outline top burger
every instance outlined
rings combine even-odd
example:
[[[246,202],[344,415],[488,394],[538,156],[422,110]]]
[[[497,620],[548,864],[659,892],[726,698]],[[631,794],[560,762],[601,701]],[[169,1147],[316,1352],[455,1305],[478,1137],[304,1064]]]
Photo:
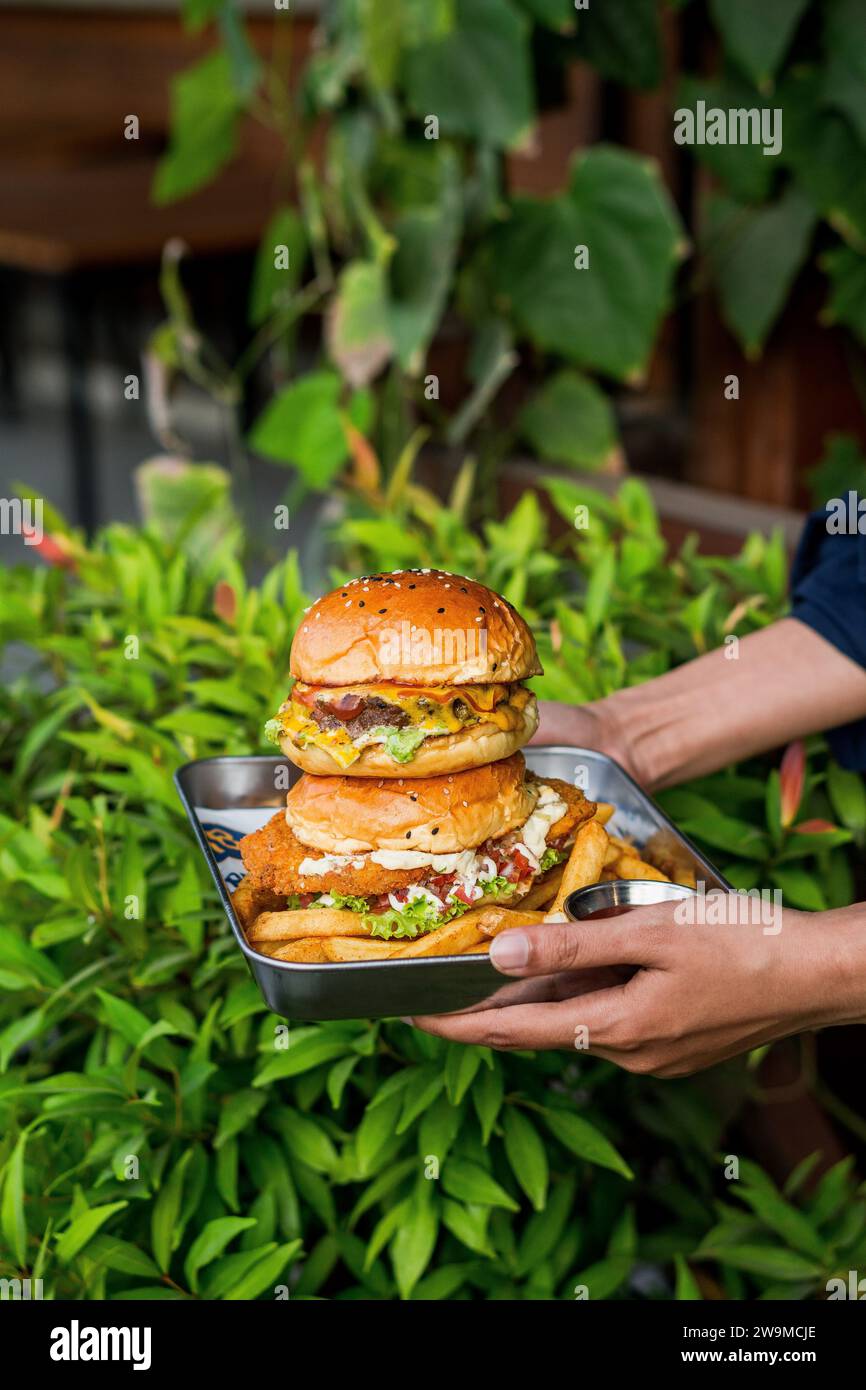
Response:
[[[364,777],[429,777],[476,767],[508,757],[530,739],[538,724],[536,700],[521,682],[541,672],[534,641],[525,621],[505,599],[475,581],[437,570],[419,569],[360,577],[322,597],[308,609],[291,648],[290,669],[295,682],[288,698],[265,728],[268,735],[297,766],[315,775],[347,774]]]

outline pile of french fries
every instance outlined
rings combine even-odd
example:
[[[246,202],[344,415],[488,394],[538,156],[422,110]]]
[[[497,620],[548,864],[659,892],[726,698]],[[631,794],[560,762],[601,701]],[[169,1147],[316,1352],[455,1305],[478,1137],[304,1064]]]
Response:
[[[598,803],[595,815],[578,829],[568,860],[521,899],[519,907],[481,906],[412,941],[376,939],[362,923],[362,914],[341,914],[340,924],[304,922],[304,912],[280,910],[280,899],[268,892],[255,889],[246,877],[231,896],[235,912],[250,944],[263,955],[298,963],[367,961],[486,953],[493,938],[504,929],[538,924],[561,912],[566,898],[577,889],[602,881],[628,879],[672,881],[695,887],[695,874],[686,854],[677,843],[651,842],[641,851],[627,839],[607,833],[606,825],[616,811],[610,803]]]

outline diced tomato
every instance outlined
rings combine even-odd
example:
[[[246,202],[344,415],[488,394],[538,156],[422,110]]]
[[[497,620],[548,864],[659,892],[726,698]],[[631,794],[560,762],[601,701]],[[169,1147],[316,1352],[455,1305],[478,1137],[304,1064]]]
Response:
[[[465,904],[470,905],[476,900],[463,884],[452,890],[451,896],[456,899]]]
[[[517,870],[517,875],[518,879],[522,879],[531,875],[534,871],[532,866],[520,851],[516,851],[513,856],[513,860]]]

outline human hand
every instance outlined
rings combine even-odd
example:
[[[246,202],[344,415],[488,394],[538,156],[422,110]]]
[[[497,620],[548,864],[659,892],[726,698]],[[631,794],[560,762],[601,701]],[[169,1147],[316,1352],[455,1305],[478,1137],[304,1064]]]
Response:
[[[776,909],[772,926],[741,923],[743,896],[723,895],[726,925],[686,924],[677,914],[683,903],[660,904],[615,918],[577,923],[553,922],[501,933],[491,944],[490,959],[502,972],[522,982],[491,1005],[460,1014],[414,1018],[414,1025],[449,1040],[507,1050],[576,1047],[612,1061],[629,1071],[669,1078],[686,1075],[798,1031],[866,1019],[866,906],[816,914]]]
[[[604,700],[580,706],[547,701],[539,701],[539,727],[529,742],[536,745],[550,745],[561,744],[592,749],[605,753],[619,763],[635,780],[642,782],[644,778],[635,761],[627,726],[615,717],[614,709]]]

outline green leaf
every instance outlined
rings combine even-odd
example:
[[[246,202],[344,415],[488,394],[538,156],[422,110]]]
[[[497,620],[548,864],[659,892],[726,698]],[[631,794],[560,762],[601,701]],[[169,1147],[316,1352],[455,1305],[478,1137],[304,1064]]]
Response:
[[[633,1177],[632,1171],[603,1134],[583,1118],[566,1110],[548,1108],[540,1111],[544,1122],[557,1139],[575,1155],[592,1163],[612,1170],[629,1179]]]
[[[803,1214],[772,1189],[758,1189],[746,1186],[737,1189],[737,1195],[754,1210],[756,1214],[792,1248],[821,1262],[827,1260],[826,1244]]]
[[[627,1279],[634,1265],[634,1257],[618,1255],[601,1260],[590,1266],[574,1277],[574,1284],[586,1287],[590,1299],[596,1301],[610,1298]]]
[[[471,1092],[471,1096],[481,1127],[483,1144],[488,1145],[504,1096],[504,1082],[502,1066],[499,1060],[494,1056],[492,1067],[483,1069],[477,1078]]]
[[[218,50],[172,79],[171,116],[171,134],[169,150],[159,162],[151,194],[157,203],[165,204],[186,196],[208,183],[235,155],[240,102],[234,84],[230,59],[225,52]]]
[[[753,357],[758,354],[783,308],[792,284],[806,259],[817,221],[812,204],[794,187],[790,187],[776,203],[759,208],[749,208],[718,194],[710,200],[707,209],[707,255],[725,322],[738,339],[747,355]]]
[[[823,79],[818,71],[799,67],[781,84],[779,96],[784,112],[784,143],[780,158],[795,174],[802,189],[845,241],[861,250],[866,250],[866,183],[861,179],[851,177],[851,171],[861,168],[864,150],[846,119],[824,105]]]
[[[229,1140],[249,1127],[266,1102],[266,1097],[253,1090],[243,1090],[228,1096],[220,1108],[217,1130],[214,1140],[214,1148],[218,1150]]]
[[[735,200],[745,203],[762,203],[769,197],[778,165],[778,158],[763,155],[763,144],[750,141],[724,144],[696,143],[690,145],[690,153],[720,180],[725,191]],[[758,111],[758,121],[763,120],[762,111],[776,109],[779,104],[778,97],[764,98],[748,83],[729,72],[720,77],[712,78],[686,76],[677,87],[675,119],[678,123],[686,109],[697,119],[699,102],[704,102],[706,110]],[[783,139],[788,136],[783,116]]]
[[[338,374],[328,371],[318,371],[303,376],[276,395],[256,421],[249,438],[250,447],[274,461],[294,465],[311,487],[325,489],[347,461],[348,446],[339,416],[341,383]],[[349,402],[347,413],[357,428],[364,433],[370,422],[371,402],[367,393],[359,392]]]
[[[87,1210],[73,1220],[67,1228],[58,1238],[56,1248],[57,1258],[64,1264],[68,1263],[82,1250],[101,1227],[113,1214],[125,1208],[129,1204],[124,1200]]]
[[[769,85],[786,53],[798,24],[809,4],[809,0],[763,0],[759,7],[750,0],[710,0],[710,9],[729,56],[759,88]]]
[[[527,1195],[536,1211],[542,1211],[546,1202],[549,1171],[545,1147],[537,1131],[528,1117],[514,1105],[507,1105],[504,1114],[504,1136],[505,1152],[512,1170],[520,1186]]]
[[[23,1269],[27,1263],[27,1230],[24,1199],[24,1154],[27,1136],[23,1131],[18,1138],[7,1163],[0,1212],[0,1222],[5,1240],[19,1267]]]
[[[273,314],[288,304],[300,280],[306,258],[306,239],[302,219],[293,207],[281,207],[270,218],[258,248],[250,289],[249,316],[251,324],[258,326]]]
[[[795,864],[787,864],[783,867],[779,866],[771,870],[771,878],[776,887],[781,888],[785,905],[809,911],[824,911],[827,907],[825,895],[814,873]]]
[[[273,1287],[279,1279],[287,1265],[302,1248],[302,1241],[296,1240],[287,1243],[264,1255],[233,1285],[221,1297],[228,1301],[235,1301],[255,1299],[267,1289]]]
[[[725,1245],[714,1249],[702,1246],[694,1255],[694,1259],[715,1259],[722,1265],[777,1280],[787,1281],[816,1279],[822,1274],[821,1266],[792,1251],[778,1247],[755,1245]]]
[[[828,275],[831,292],[822,315],[823,322],[843,325],[852,331],[862,343],[866,343],[866,256],[851,248],[844,245],[826,253],[821,259],[821,265]],[[835,491],[827,495],[837,496],[845,494]],[[846,484],[852,481],[849,474],[845,479]]]
[[[479,1049],[456,1044],[450,1044],[445,1059],[445,1085],[451,1105],[458,1106],[471,1086],[480,1066],[482,1055]]]
[[[299,1111],[286,1108],[279,1117],[279,1130],[284,1141],[291,1154],[316,1172],[332,1173],[337,1164],[337,1154],[332,1142],[322,1127],[311,1117],[303,1114]]]
[[[87,1258],[109,1269],[125,1274],[140,1277],[158,1279],[160,1271],[149,1255],[137,1246],[112,1234],[96,1234],[90,1240],[87,1247]]]
[[[443,1224],[467,1249],[491,1259],[495,1257],[495,1252],[489,1238],[488,1229],[491,1213],[493,1209],[489,1206],[472,1204],[464,1205],[445,1199],[441,1207],[441,1216]]]
[[[266,1086],[274,1081],[302,1074],[346,1053],[350,1045],[345,1036],[337,1037],[330,1035],[323,1029],[294,1043],[290,1035],[288,1047],[268,1060],[253,1082],[254,1087]]]
[[[366,387],[386,366],[393,352],[393,343],[389,320],[388,292],[385,267],[380,263],[359,260],[348,263],[340,275],[328,322],[329,355],[347,382],[354,387]]]
[[[608,398],[591,380],[577,372],[563,371],[548,379],[524,408],[519,419],[519,427],[523,436],[542,458],[584,469],[601,470],[608,466],[618,450],[618,435],[613,413]]]
[[[458,1200],[477,1205],[501,1207],[511,1211],[519,1211],[519,1204],[514,1201],[505,1190],[480,1164],[458,1156],[451,1156],[442,1169],[442,1185],[445,1192]]]
[[[616,570],[616,555],[613,546],[607,545],[601,552],[590,574],[584,599],[583,610],[590,632],[596,632],[605,618],[609,607]]]
[[[187,1281],[193,1293],[198,1291],[198,1274],[200,1270],[220,1255],[231,1241],[243,1231],[257,1225],[253,1218],[225,1217],[208,1221],[193,1242],[185,1259],[184,1270]]]
[[[578,19],[576,50],[579,54],[605,77],[622,84],[644,88],[658,86],[662,75],[662,54],[657,5],[654,0],[603,0],[602,4],[591,3],[581,10]]]
[[[404,78],[406,98],[410,111],[419,119],[433,114],[439,119],[441,133],[467,137],[496,147],[514,146],[526,137],[535,117],[527,20],[509,0],[460,0],[454,29],[438,40],[414,47],[405,57]]]
[[[514,203],[511,219],[492,239],[490,271],[499,294],[510,306],[519,328],[540,348],[559,353],[566,359],[624,380],[638,380],[646,366],[660,322],[669,305],[672,281],[682,242],[679,220],[655,168],[647,161],[613,147],[597,146],[575,159],[567,193],[543,202],[523,198]],[[575,268],[576,247],[588,248],[589,268]]]
[[[155,1200],[151,1216],[151,1247],[161,1273],[168,1273],[172,1253],[179,1241],[181,1233],[179,1226],[185,1174],[195,1151],[190,1147],[175,1164],[168,1179],[162,1186]]]
[[[833,809],[846,828],[856,833],[866,830],[866,791],[861,774],[843,768],[831,761],[828,767],[827,778],[827,789]]]
[[[402,1107],[402,1094],[398,1093],[379,1105],[368,1105],[356,1132],[356,1152],[361,1175],[368,1175],[373,1171],[379,1155],[392,1135]]]
[[[678,1253],[674,1257],[676,1272],[676,1281],[674,1297],[677,1301],[698,1301],[702,1299],[700,1289],[684,1257]]]
[[[441,1167],[445,1160],[459,1131],[463,1113],[462,1108],[458,1105],[453,1104],[447,1095],[440,1095],[426,1110],[421,1119],[418,1131],[418,1151],[424,1163],[431,1157],[436,1159]]]
[[[848,118],[862,143],[866,144],[866,14],[860,0],[824,0],[824,44],[826,56],[824,96],[827,104],[834,106]]]
[[[429,1194],[418,1188],[409,1203],[390,1248],[396,1281],[401,1298],[407,1299],[430,1262],[436,1243],[439,1222],[437,1213]]]

